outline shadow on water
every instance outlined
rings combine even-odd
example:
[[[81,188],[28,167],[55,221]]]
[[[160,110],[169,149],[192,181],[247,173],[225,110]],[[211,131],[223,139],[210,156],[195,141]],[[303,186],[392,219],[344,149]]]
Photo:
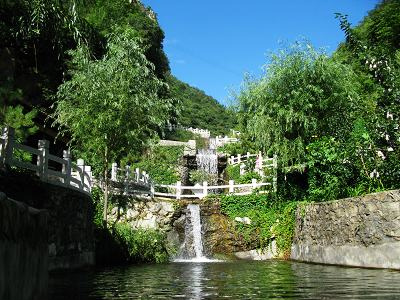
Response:
[[[161,265],[144,265],[103,269],[82,273],[55,275],[51,278],[50,299],[58,300],[75,299],[190,299],[196,300],[201,299],[379,299],[400,299],[400,272],[385,270],[377,270],[316,265],[281,261],[258,262],[236,261],[234,262],[206,263],[173,263]]]

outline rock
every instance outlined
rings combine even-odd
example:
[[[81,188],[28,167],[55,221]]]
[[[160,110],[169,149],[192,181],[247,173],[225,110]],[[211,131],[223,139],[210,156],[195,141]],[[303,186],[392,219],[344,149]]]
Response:
[[[251,219],[247,217],[245,217],[242,219],[244,224],[250,225],[251,223]]]
[[[278,254],[275,240],[273,240],[267,249],[254,249],[249,251],[245,251],[239,252],[234,253],[235,257],[240,258],[238,259],[253,260],[267,260],[275,258],[279,257],[278,256]]]
[[[244,240],[237,232],[233,221],[228,216],[221,214],[218,203],[213,203],[210,205],[201,205],[202,211],[203,242],[205,251],[208,255],[212,256],[217,253],[228,254],[239,251],[246,251],[255,248],[256,244],[253,240],[249,241]]]
[[[136,218],[139,215],[138,211],[132,210],[133,209],[128,209],[126,213],[126,219],[128,220],[132,220]]]

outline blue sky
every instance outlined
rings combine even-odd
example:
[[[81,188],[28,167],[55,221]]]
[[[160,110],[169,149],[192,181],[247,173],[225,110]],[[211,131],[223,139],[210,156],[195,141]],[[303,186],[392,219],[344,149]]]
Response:
[[[250,0],[246,1],[230,0],[141,0],[144,4],[151,7],[157,14],[159,22],[165,33],[164,49],[169,59],[172,72],[179,79],[206,92],[224,104],[229,104],[230,91],[239,89],[245,71],[255,76],[260,75],[262,66],[266,64],[268,53],[300,39],[304,38],[308,40],[317,48],[323,47],[330,53],[334,51],[338,45],[345,38],[333,13],[338,12],[348,15],[350,22],[354,25],[358,24],[368,12],[376,6],[379,0]]]

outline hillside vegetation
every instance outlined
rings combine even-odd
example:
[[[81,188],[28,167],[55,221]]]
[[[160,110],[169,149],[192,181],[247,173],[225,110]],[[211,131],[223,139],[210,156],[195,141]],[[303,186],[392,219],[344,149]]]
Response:
[[[181,112],[178,118],[178,123],[189,128],[191,126],[210,130],[212,135],[223,135],[229,133],[230,129],[234,128],[236,120],[234,113],[230,111],[210,96],[206,95],[204,92],[185,83],[173,76],[168,76],[167,81],[170,87],[171,96],[179,100],[181,104]]]

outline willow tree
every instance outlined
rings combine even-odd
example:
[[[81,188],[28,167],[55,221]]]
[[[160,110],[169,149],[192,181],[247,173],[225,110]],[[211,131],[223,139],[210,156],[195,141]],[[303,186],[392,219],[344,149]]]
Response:
[[[259,79],[246,79],[243,88],[237,97],[239,108],[239,115],[240,121],[246,133],[257,145],[261,149],[278,153],[281,163],[285,166],[302,163],[304,162],[306,145],[315,137],[327,135],[339,139],[344,139],[351,131],[355,118],[369,105],[363,104],[358,92],[359,85],[356,77],[349,67],[333,60],[323,53],[314,50],[311,46],[299,43],[272,56],[263,76]]]
[[[104,220],[107,220],[108,171],[110,164],[128,152],[138,150],[150,139],[155,136],[158,129],[167,120],[172,107],[172,99],[159,98],[159,94],[165,94],[166,85],[157,78],[154,73],[154,67],[146,58],[134,31],[128,28],[119,28],[109,36],[106,54],[100,60],[91,60],[85,47],[81,47],[70,53],[72,57],[71,79],[63,83],[58,89],[55,113],[56,123],[60,125],[61,133],[67,133],[72,137],[71,144],[77,148],[91,164],[98,167],[104,183],[105,202],[104,207]]]

